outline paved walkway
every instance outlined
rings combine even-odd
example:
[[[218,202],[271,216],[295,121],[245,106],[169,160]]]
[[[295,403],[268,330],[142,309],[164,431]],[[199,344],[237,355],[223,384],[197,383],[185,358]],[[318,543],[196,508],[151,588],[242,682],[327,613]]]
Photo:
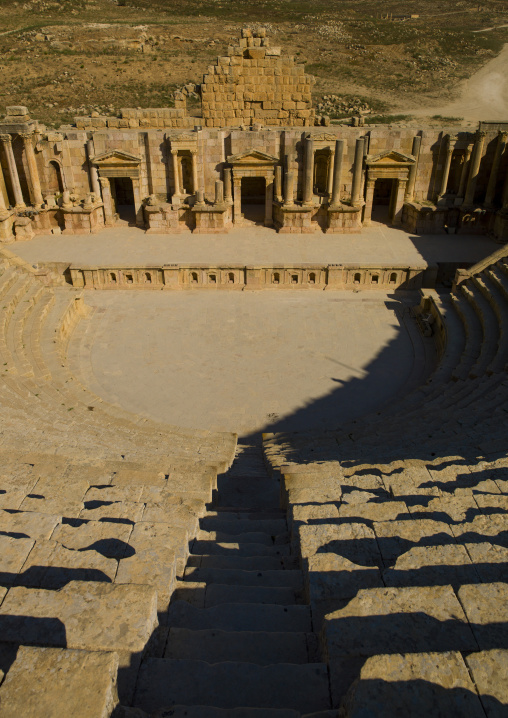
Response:
[[[302,263],[367,263],[421,265],[438,261],[443,262],[465,261],[476,262],[497,249],[499,245],[484,236],[444,235],[417,236],[380,224],[375,224],[358,235],[292,235],[278,234],[272,229],[260,227],[238,229],[224,235],[194,235],[190,233],[179,235],[146,235],[142,230],[131,227],[118,227],[106,229],[97,235],[63,236],[38,236],[31,241],[14,243],[8,247],[23,258],[33,263],[48,261],[65,261],[70,263],[108,266],[177,263],[205,263],[218,264],[239,263],[256,265]]]
[[[239,293],[202,290],[176,293],[116,292],[99,291],[86,293],[87,302],[97,308],[91,319],[82,321],[71,341],[69,357],[71,368],[78,369],[88,387],[106,400],[155,419],[186,427],[235,431],[242,435],[267,430],[328,429],[383,404],[414,375],[414,354],[423,355],[420,336],[410,336],[399,323],[400,301],[381,292],[358,293],[346,292],[259,292]]]

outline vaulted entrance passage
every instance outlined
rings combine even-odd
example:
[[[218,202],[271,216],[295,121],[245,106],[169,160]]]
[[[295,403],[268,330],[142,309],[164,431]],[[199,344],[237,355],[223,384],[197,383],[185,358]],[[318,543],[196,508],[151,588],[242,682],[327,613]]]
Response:
[[[397,182],[394,178],[380,178],[375,181],[372,208],[372,221],[390,224],[393,222],[394,206],[394,201],[396,196]]]
[[[243,177],[241,180],[241,210],[245,221],[257,224],[263,225],[265,218],[266,186],[266,181],[264,177]]]
[[[273,226],[273,204],[275,168],[279,163],[279,158],[257,150],[253,149],[242,153],[229,156],[227,160],[232,172],[233,186],[233,220],[235,227],[253,223],[268,226]]]
[[[120,221],[129,225],[136,225],[136,217],[134,195],[132,179],[128,177],[115,177],[110,179],[111,189],[111,193],[116,213]]]
[[[365,202],[363,222],[364,226],[370,225],[372,220],[389,224],[395,226],[401,226],[402,212],[410,170],[415,164],[416,160],[414,156],[392,150],[376,155],[368,155],[365,159],[366,171]]]

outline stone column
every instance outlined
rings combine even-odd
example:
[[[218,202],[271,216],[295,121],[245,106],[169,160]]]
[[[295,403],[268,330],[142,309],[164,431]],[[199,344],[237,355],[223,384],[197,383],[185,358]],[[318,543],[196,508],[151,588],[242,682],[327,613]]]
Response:
[[[222,180],[216,180],[215,185],[215,204],[223,204],[224,202],[224,186]]]
[[[502,207],[504,210],[508,209],[508,175],[507,173],[506,178],[503,186],[502,199]]]
[[[275,166],[274,187],[275,200],[280,203],[282,202],[282,168],[279,164]]]
[[[171,151],[173,163],[174,187],[174,195],[177,197],[181,196],[180,195],[179,168],[178,163],[178,150],[172,149]]]
[[[93,144],[93,140],[88,140],[86,145],[87,149],[87,153],[91,183],[92,190],[99,199],[101,198],[101,192],[99,180],[98,175],[98,171],[96,166],[92,164],[91,159],[95,153]]]
[[[438,202],[442,199],[446,192],[451,164],[453,151],[453,147],[451,141],[451,139],[448,135],[445,144],[445,162],[442,176],[440,189],[438,195]]]
[[[473,205],[475,192],[480,164],[481,160],[486,132],[482,131],[477,131],[476,134],[471,161],[471,165],[464,200],[464,205],[468,206]]]
[[[284,191],[284,205],[289,206],[294,204],[294,170],[286,170],[285,174]]]
[[[265,211],[264,226],[272,226],[273,222],[273,189],[274,191],[273,177],[266,176],[266,180],[265,203]]]
[[[466,182],[469,166],[469,162],[472,150],[472,147],[468,145],[465,150],[463,158],[463,163],[459,185],[457,200],[463,200],[465,190]]]
[[[328,159],[327,187],[327,191],[329,199],[331,198],[333,190],[333,176],[335,163],[334,158],[334,151],[331,149]]]
[[[353,170],[353,175],[351,199],[351,204],[354,206],[360,203],[360,195],[362,179],[364,152],[364,138],[358,138],[356,141],[355,156]]]
[[[336,140],[335,148],[332,191],[331,204],[336,205],[340,204],[341,181],[343,164],[344,140]]]
[[[314,142],[312,138],[307,138],[305,142],[304,169],[303,200],[303,204],[312,204],[313,194],[314,155]]]
[[[0,139],[4,146],[9,172],[16,208],[23,208],[25,207],[17,170],[12,146],[12,139],[10,134],[1,134]]]
[[[232,193],[232,183],[231,168],[224,168],[223,173],[225,200],[229,205],[233,202]]]
[[[197,150],[191,150],[192,160],[193,187],[194,194],[196,193],[198,188],[198,178],[197,155]]]
[[[368,226],[371,224],[371,220],[373,203],[375,184],[376,178],[372,179],[368,178],[366,185],[366,191],[365,206],[363,224],[364,226]]]
[[[105,226],[112,226],[115,224],[111,191],[110,183],[108,178],[101,177],[99,179],[102,191],[103,203]]]
[[[505,148],[508,135],[507,131],[498,131],[498,138],[487,189],[484,202],[485,206],[491,208],[493,205],[501,157]]]
[[[43,203],[43,199],[40,182],[36,159],[32,142],[33,134],[31,133],[21,133],[20,136],[22,138],[28,166],[31,189],[31,193],[35,207],[40,208]]]
[[[421,143],[422,137],[418,135],[413,138],[412,154],[415,158],[415,163],[410,167],[408,181],[406,189],[406,200],[411,202],[414,198],[415,192],[415,186],[418,166]]]
[[[400,226],[402,221],[402,213],[407,182],[407,180],[403,179],[398,179],[397,182],[394,209],[393,219],[392,224],[395,226]]]
[[[234,203],[233,214],[233,220],[235,225],[241,225],[242,218],[241,205],[241,178],[234,178],[234,195],[233,199]]]
[[[3,170],[0,164],[0,216],[8,211],[8,202],[6,201],[7,193],[4,194],[4,186]]]

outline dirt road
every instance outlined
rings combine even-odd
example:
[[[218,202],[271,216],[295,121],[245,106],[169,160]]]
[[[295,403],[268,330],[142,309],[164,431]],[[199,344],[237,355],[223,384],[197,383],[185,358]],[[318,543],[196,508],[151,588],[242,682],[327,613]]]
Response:
[[[461,82],[457,99],[447,104],[422,107],[411,111],[412,115],[421,117],[426,116],[440,115],[446,117],[461,117],[467,120],[475,121],[484,120],[488,121],[499,120],[508,121],[508,44],[505,44],[500,54],[489,62],[469,79]]]

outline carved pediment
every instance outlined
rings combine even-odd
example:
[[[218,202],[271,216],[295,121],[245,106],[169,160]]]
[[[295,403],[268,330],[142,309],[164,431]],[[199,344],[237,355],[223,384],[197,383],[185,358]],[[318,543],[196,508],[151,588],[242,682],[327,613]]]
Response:
[[[229,156],[227,159],[228,163],[234,165],[253,165],[257,166],[268,165],[272,166],[279,163],[279,159],[273,156],[255,149],[234,155]]]
[[[141,158],[122,150],[116,150],[116,149],[94,156],[91,162],[99,167],[118,166],[136,166],[140,164]]]
[[[416,159],[413,155],[402,153],[394,150],[390,150],[376,155],[368,155],[365,160],[366,164],[369,166],[407,166],[415,163]]]

